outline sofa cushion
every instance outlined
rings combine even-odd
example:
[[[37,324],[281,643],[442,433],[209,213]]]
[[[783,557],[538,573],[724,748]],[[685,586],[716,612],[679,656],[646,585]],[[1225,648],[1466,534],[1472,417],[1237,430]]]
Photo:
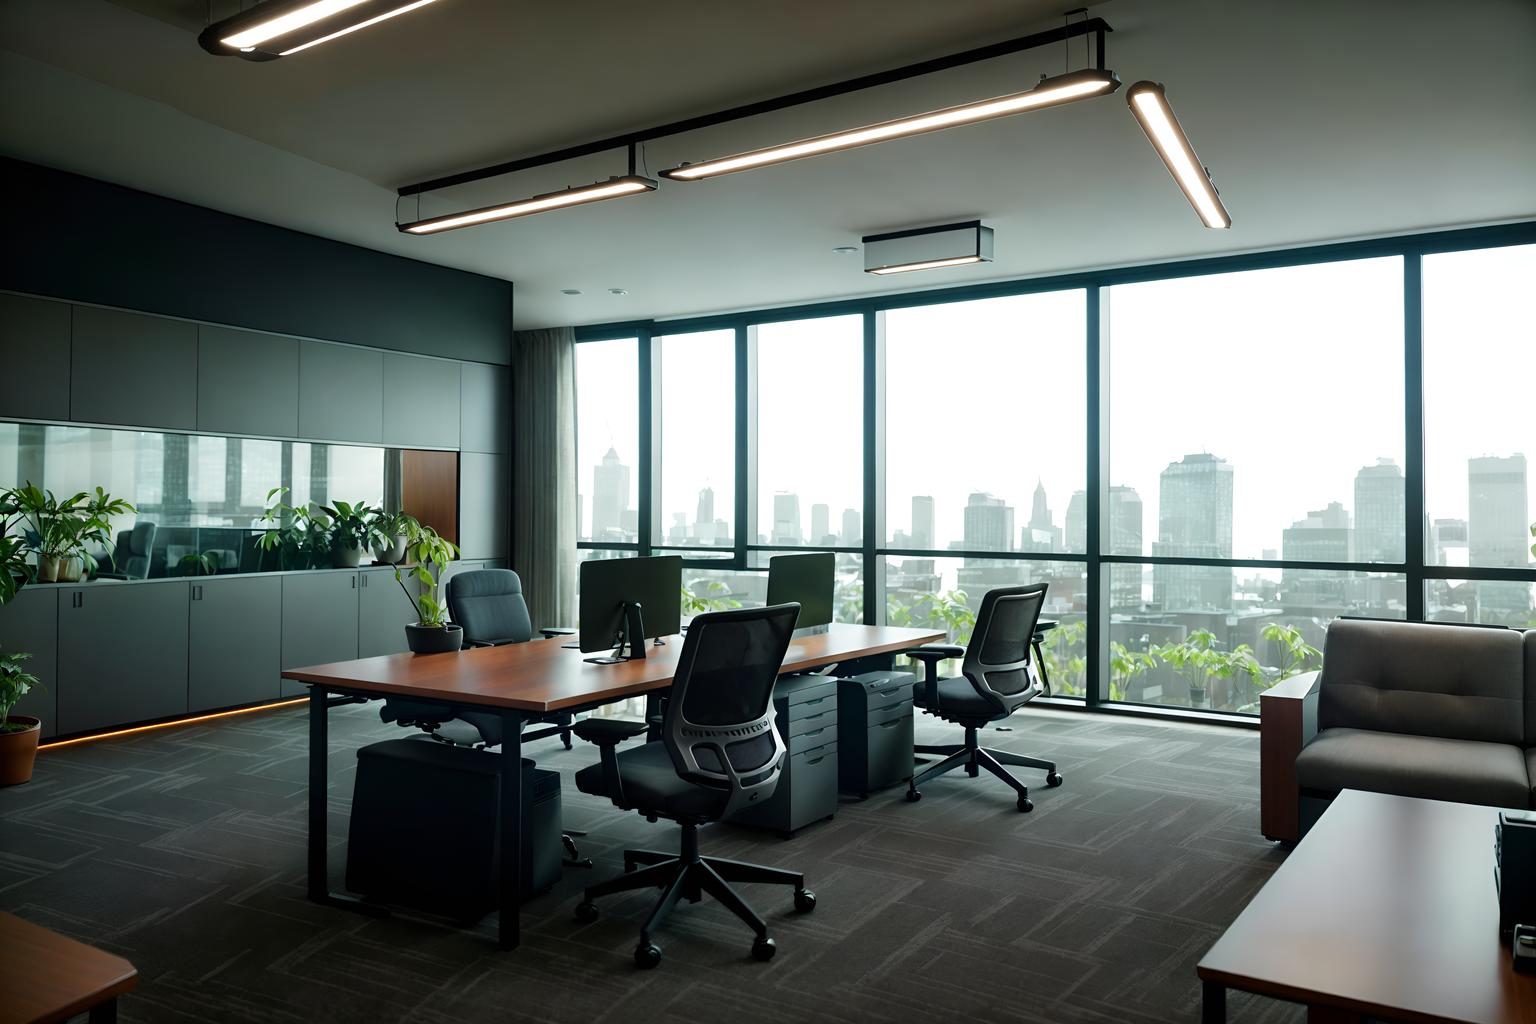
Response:
[[[1331,624],[1326,637],[1318,709],[1318,728],[1349,728],[1522,746],[1526,729],[1523,636],[1516,630],[1458,625],[1339,619]]]
[[[1536,809],[1536,747],[1526,749],[1525,753],[1527,772],[1530,783],[1530,793],[1529,808]]]
[[[1536,747],[1536,629],[1526,630],[1524,638],[1525,660],[1524,678],[1525,688],[1525,746]]]
[[[1511,808],[1529,807],[1532,793],[1525,752],[1513,745],[1400,734],[1343,728],[1322,730],[1296,758],[1297,780],[1302,789],[1331,793],[1347,788],[1399,795]]]

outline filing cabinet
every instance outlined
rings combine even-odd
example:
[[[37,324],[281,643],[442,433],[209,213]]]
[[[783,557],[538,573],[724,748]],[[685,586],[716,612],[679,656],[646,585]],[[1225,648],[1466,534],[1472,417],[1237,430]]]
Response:
[[[837,680],[829,676],[804,674],[782,676],[774,689],[776,724],[788,750],[774,794],[764,803],[755,804],[735,814],[730,821],[776,830],[787,838],[802,827],[834,816],[838,800],[838,719]]]
[[[909,673],[885,671],[867,673],[837,680],[839,778],[841,791],[864,797],[875,791],[907,781],[914,771],[912,688],[917,679]]]

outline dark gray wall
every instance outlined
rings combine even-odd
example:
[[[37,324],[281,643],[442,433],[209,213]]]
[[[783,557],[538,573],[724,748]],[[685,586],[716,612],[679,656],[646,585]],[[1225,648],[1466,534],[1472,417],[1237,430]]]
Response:
[[[501,365],[511,362],[513,286],[510,282],[425,263],[285,229],[21,161],[0,158],[0,190],[10,198],[0,255],[0,288],[260,330]]]

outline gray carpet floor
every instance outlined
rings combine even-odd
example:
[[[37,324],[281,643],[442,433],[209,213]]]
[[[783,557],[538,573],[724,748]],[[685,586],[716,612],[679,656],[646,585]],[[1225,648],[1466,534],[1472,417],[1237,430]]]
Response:
[[[841,806],[835,818],[786,840],[727,825],[702,832],[704,853],[800,869],[820,897],[814,914],[794,915],[788,889],[745,885],[742,890],[768,920],[780,950],[769,964],[749,959],[750,933],[718,904],[683,904],[664,928],[662,967],[638,973],[629,958],[653,893],[605,899],[600,921],[582,927],[571,916],[583,884],[618,872],[623,847],[672,848],[677,832],[576,792],[569,775],[597,758],[593,747],[540,740],[525,752],[565,775],[564,823],[590,832],[581,847],[598,862],[592,871],[567,869],[559,887],[525,905],[523,948],[502,954],[490,940],[491,922],[472,932],[399,915],[378,921],[304,899],[307,736],[303,709],[285,709],[42,752],[33,782],[0,792],[0,908],[127,957],[141,970],[141,987],[121,1003],[123,1020],[152,1022],[589,1022],[818,1020],[844,1022],[1157,1022],[1198,1020],[1196,962],[1281,862],[1285,853],[1258,835],[1257,732],[1028,709],[985,737],[988,745],[1057,759],[1067,783],[1056,790],[1028,771],[1036,810],[1017,814],[1011,791],[995,780],[956,773],[924,785],[924,800],[908,805],[900,788]],[[373,705],[332,712],[332,866],[338,885],[357,745],[404,733],[378,722]],[[1235,993],[1228,1002],[1231,1020],[1261,1024],[1302,1021],[1298,1007]],[[919,742],[955,742],[958,730],[920,717]]]

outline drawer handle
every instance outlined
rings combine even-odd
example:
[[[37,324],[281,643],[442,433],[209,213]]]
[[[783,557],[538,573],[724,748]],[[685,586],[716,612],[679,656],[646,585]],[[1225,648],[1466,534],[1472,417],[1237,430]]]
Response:
[[[898,718],[880,724],[879,728],[888,728],[900,725],[906,720],[903,718]]]
[[[888,690],[877,691],[879,696],[886,697],[894,695],[900,692],[903,688],[899,687]]]
[[[807,766],[812,766],[817,765],[826,759],[826,754],[813,760],[808,760],[805,762]]]
[[[879,714],[888,712],[898,708],[905,702],[898,702],[874,709],[870,712],[873,714]]]
[[[823,697],[801,702],[806,706],[811,706],[819,704],[823,702],[828,698]]]
[[[801,733],[797,738],[801,738],[818,735],[821,733],[826,731],[828,727],[824,726],[823,727],[813,730]]]

